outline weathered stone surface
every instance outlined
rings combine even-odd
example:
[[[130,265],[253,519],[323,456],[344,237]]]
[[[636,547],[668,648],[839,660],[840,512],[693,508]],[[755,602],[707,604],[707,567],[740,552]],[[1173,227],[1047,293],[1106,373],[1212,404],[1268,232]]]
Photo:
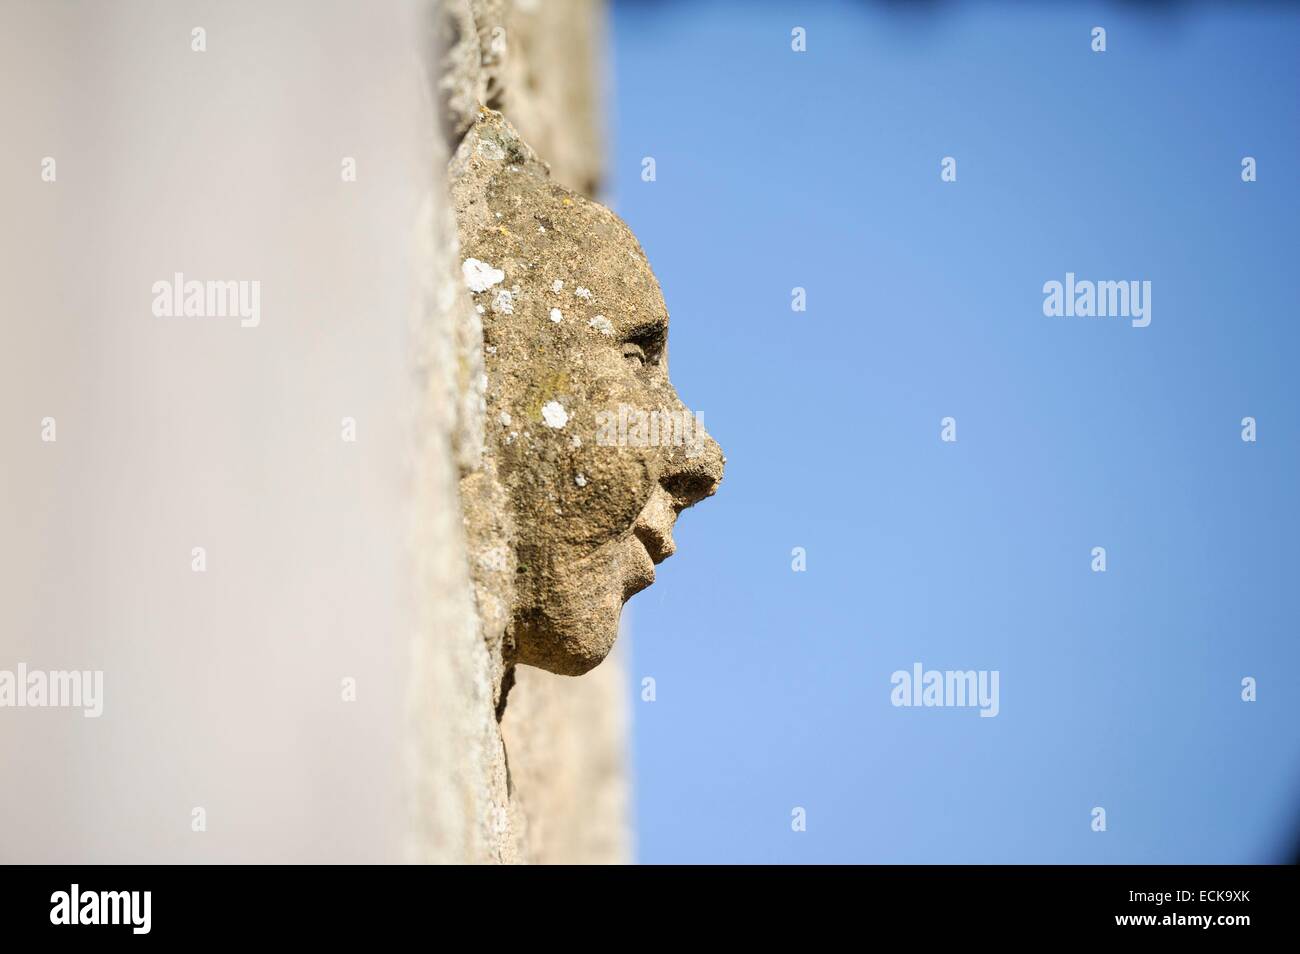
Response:
[[[469,0],[443,0],[437,6],[433,24],[433,38],[434,55],[439,65],[439,73],[435,89],[444,140],[454,146],[474,122],[479,105],[485,102],[485,79],[478,31]]]
[[[436,86],[444,134],[453,149],[477,118],[477,109],[483,105],[505,113],[548,162],[559,182],[590,196],[599,188],[601,165],[600,100],[601,51],[604,41],[604,8],[600,0],[564,0],[560,3],[531,0],[445,0],[435,26],[434,43],[444,66]]]
[[[626,645],[621,639],[606,662],[578,680],[531,667],[517,666],[502,729],[519,816],[523,821],[521,853],[532,861],[569,864],[603,864],[630,860],[630,785],[624,751],[630,704],[624,667]]]
[[[672,552],[671,525],[679,510],[716,487],[723,463],[715,445],[700,431],[690,448],[597,441],[596,415],[626,406],[684,412],[666,378],[666,315],[659,289],[634,238],[612,213],[589,200],[601,177],[600,60],[605,18],[600,0],[453,0],[443,5],[433,33],[444,62],[434,87],[455,199],[455,221],[439,215],[433,227],[440,256],[434,284],[450,375],[430,385],[453,388],[446,405],[457,409],[449,426],[459,477],[459,496],[479,653],[457,651],[479,703],[454,731],[474,747],[464,762],[473,828],[466,855],[473,860],[604,863],[630,859],[626,758],[627,688],[621,654],[592,670],[614,643],[624,599],[653,579],[653,563]]]
[[[505,48],[502,66],[502,95],[499,102],[484,100],[486,104],[501,111],[551,167],[553,177],[562,185],[589,196],[596,196],[602,177],[602,128],[603,51],[606,44],[604,6],[599,0],[566,0],[560,3],[543,0],[517,0],[510,5],[504,33]]]
[[[482,320],[487,381],[487,450],[508,502],[512,538],[496,559],[478,558],[478,571],[513,578],[512,608],[503,648],[506,663],[523,663],[567,675],[583,674],[604,659],[615,641],[623,602],[654,581],[654,564],[673,553],[672,526],[679,512],[714,492],[722,475],[722,453],[676,396],[667,369],[668,316],[657,281],[632,233],[611,211],[550,181],[548,168],[501,115],[485,109],[452,160],[453,197],[464,273]],[[677,441],[646,436],[602,440],[601,422],[618,417],[621,407],[660,414],[665,421],[688,422],[692,430]],[[499,512],[482,513],[470,508],[466,518],[500,525]]]

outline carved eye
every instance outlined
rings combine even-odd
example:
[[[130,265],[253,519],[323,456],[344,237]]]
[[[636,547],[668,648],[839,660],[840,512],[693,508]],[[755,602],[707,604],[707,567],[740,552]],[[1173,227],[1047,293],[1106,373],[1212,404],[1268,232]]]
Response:
[[[625,359],[636,362],[640,367],[654,367],[659,365],[664,351],[666,339],[666,328],[660,325],[652,325],[638,330],[629,335],[622,344],[622,353]]]

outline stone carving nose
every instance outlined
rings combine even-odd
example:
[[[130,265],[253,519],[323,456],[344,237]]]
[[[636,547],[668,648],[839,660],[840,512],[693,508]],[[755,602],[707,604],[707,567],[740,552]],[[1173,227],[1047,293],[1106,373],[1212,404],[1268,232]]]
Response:
[[[667,467],[661,479],[661,484],[673,498],[674,504],[679,511],[687,508],[712,495],[716,492],[724,474],[725,458],[720,447],[714,439],[701,429],[697,440],[683,448],[674,448]]]

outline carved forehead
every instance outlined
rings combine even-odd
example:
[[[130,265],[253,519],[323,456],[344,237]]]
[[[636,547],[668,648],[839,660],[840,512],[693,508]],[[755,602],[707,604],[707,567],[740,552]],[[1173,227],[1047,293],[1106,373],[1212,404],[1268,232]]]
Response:
[[[506,272],[503,285],[507,290],[519,285],[519,297],[535,302],[544,299],[563,310],[566,299],[578,318],[604,318],[621,334],[668,322],[660,288],[633,233],[612,211],[549,180],[547,168],[536,159],[508,125],[494,114],[489,114],[469,134],[456,161],[461,167],[457,200],[462,256],[472,256]],[[460,195],[473,195],[473,202],[460,202]]]

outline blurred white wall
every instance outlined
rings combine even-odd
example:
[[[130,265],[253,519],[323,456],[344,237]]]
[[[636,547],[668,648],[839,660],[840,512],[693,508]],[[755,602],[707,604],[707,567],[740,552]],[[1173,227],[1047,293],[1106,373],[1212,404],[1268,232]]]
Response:
[[[409,831],[404,800],[404,693],[413,616],[400,543],[410,535],[411,318],[423,245],[413,239],[437,162],[424,75],[420,5],[400,2],[59,2],[6,0],[0,15],[0,56],[8,80],[0,90],[0,441],[0,668],[103,670],[104,715],[93,720],[72,709],[0,708],[0,862],[397,860]],[[156,318],[151,286],[179,271],[188,279],[260,282],[260,324],[242,328],[238,318]],[[454,524],[455,501],[445,496],[425,511]],[[192,547],[206,548],[207,572],[192,571]],[[356,442],[341,439],[341,418],[356,419]],[[42,441],[44,417],[56,418],[57,441]],[[356,702],[342,700],[343,678],[356,679]],[[206,810],[206,832],[192,831],[193,808]],[[343,158],[355,158],[356,182],[342,180]],[[43,158],[55,159],[56,181],[42,181]],[[193,28],[205,30],[206,52],[195,52]]]

